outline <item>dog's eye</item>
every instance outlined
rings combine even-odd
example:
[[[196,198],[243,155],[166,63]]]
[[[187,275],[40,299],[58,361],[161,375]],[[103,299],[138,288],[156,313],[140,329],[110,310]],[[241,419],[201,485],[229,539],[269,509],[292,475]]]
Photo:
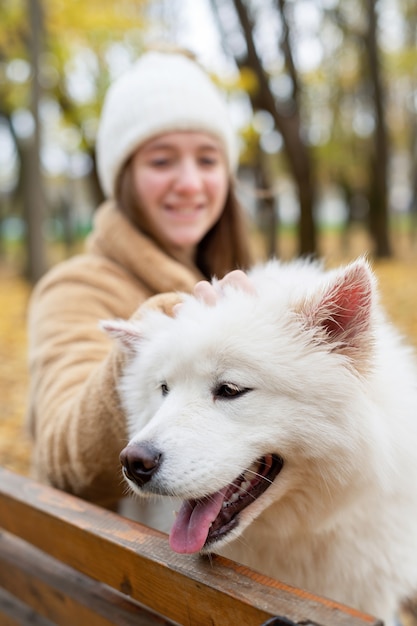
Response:
[[[162,395],[163,396],[167,396],[169,392],[169,388],[166,382],[162,382],[164,383],[161,383],[160,387]]]
[[[214,394],[215,398],[221,398],[225,399],[238,397],[249,391],[249,389],[240,387],[238,385],[231,383],[222,383],[215,389]]]

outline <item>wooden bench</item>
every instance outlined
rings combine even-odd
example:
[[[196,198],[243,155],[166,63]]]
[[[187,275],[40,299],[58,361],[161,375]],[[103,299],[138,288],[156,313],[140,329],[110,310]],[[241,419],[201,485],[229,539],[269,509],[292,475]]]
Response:
[[[94,505],[0,468],[0,624],[4,626],[19,625],[100,626],[110,624],[144,626],[160,624],[178,624],[192,626],[248,626],[301,624],[315,626],[381,626],[381,622],[370,616],[328,600],[275,581],[221,557],[192,557],[175,554],[169,548],[166,536]]]

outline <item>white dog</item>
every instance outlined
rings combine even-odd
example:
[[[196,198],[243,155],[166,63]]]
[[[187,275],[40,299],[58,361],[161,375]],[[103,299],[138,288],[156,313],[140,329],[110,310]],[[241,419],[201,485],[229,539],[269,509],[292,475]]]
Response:
[[[184,500],[171,529],[170,546],[179,553],[219,552],[283,581],[361,609],[392,623],[400,601],[417,589],[417,367],[412,353],[385,318],[378,301],[374,277],[365,260],[360,260],[342,269],[326,272],[317,264],[299,261],[287,264],[273,262],[250,271],[253,290],[226,285],[212,303],[187,295],[174,318],[152,310],[139,322],[104,322],[104,328],[123,343],[132,354],[120,390],[128,417],[131,439],[121,456],[125,478],[134,491],[144,496],[155,494],[177,496]]]

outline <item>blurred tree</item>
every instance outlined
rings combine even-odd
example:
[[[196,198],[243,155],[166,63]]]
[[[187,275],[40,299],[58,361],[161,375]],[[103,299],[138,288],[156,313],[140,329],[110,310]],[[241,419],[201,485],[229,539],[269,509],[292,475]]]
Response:
[[[409,206],[413,208],[417,230],[417,3],[413,0],[319,0],[210,0],[218,21],[228,63],[241,72],[228,86],[231,100],[245,109],[246,124],[241,133],[245,148],[242,162],[245,167],[258,168],[252,179],[267,190],[261,198],[270,231],[269,252],[275,251],[274,229],[291,204],[292,218],[300,206],[299,252],[315,252],[317,245],[316,228],[323,226],[322,199],[330,187],[343,195],[347,213],[339,219],[368,225],[373,237],[375,254],[389,254],[388,219],[395,211],[398,224]],[[101,194],[95,174],[94,143],[100,105],[109,81],[128,66],[142,49],[150,14],[160,22],[159,31],[175,40],[181,30],[186,9],[181,0],[99,0],[81,1],[47,0],[43,2],[44,18],[44,47],[39,59],[41,150],[41,172],[48,182],[43,217],[65,225],[69,243],[78,207],[78,178],[88,182],[88,205],[99,203]],[[32,131],[31,96],[34,74],[29,54],[30,26],[27,0],[1,0],[0,5],[0,131],[7,127],[20,153]],[[12,189],[9,181],[7,191],[0,187],[0,217],[10,213]],[[288,200],[285,186],[290,179],[298,193],[297,203]],[[13,198],[13,212],[22,216],[22,202]],[[26,156],[20,154],[17,161],[22,167]],[[22,183],[24,166],[17,170]]]
[[[40,166],[41,138],[40,133],[40,118],[39,111],[41,94],[40,90],[39,67],[43,36],[43,18],[40,0],[28,0],[27,4],[30,24],[30,34],[28,40],[29,58],[32,70],[30,109],[34,126],[31,135],[24,141],[20,141],[21,172],[23,207],[23,212],[27,226],[26,231],[27,253],[25,273],[29,281],[36,282],[47,269],[45,247],[43,233],[45,201],[43,181]]]
[[[388,136],[386,121],[386,98],[384,82],[382,77],[381,58],[378,40],[378,23],[377,0],[364,0],[367,7],[367,26],[365,34],[365,43],[367,54],[368,72],[375,123],[373,147],[370,166],[369,202],[370,210],[370,230],[375,246],[374,252],[379,258],[391,256],[391,248],[389,239],[388,206],[388,161],[389,157]]]
[[[290,22],[287,17],[287,0],[276,0],[275,5],[281,21],[281,35],[277,43],[284,60],[284,68],[280,78],[284,75],[288,79],[287,95],[283,98],[276,97],[271,83],[275,77],[266,69],[259,46],[259,33],[256,33],[256,10],[251,11],[251,4],[242,0],[232,0],[245,42],[244,50],[241,45],[233,51],[233,46],[228,45],[228,52],[233,55],[239,69],[249,68],[256,77],[256,88],[250,92],[253,111],[267,111],[272,118],[277,131],[281,134],[289,167],[297,189],[300,211],[298,253],[302,255],[315,254],[317,249],[314,215],[314,208],[316,196],[315,182],[311,153],[302,128],[302,117],[300,97],[301,85],[301,78],[297,70],[292,49]],[[221,18],[221,12],[224,7],[218,0],[212,0],[212,6],[217,15],[220,26],[225,29],[224,23]],[[224,33],[223,40],[226,45],[234,39],[230,33]],[[263,172],[258,176],[259,180],[266,181],[269,177]],[[268,198],[270,212],[274,212],[274,207]],[[274,252],[273,245],[269,244],[269,253]],[[275,224],[273,217],[270,225]],[[235,24],[231,23],[231,27],[235,29]]]
[[[368,187],[371,138],[373,131],[373,117],[370,111],[369,90],[364,85],[364,59],[366,55],[363,48],[366,19],[359,0],[354,0],[350,3],[336,3],[322,13],[320,31],[326,44],[322,47],[323,53],[320,65],[304,77],[304,114],[314,146],[314,151],[318,181],[322,189],[335,184],[342,194],[347,208],[346,225],[367,219],[369,214]]]
[[[401,82],[405,83],[407,89],[405,114],[402,137],[402,143],[410,156],[410,185],[411,191],[409,205],[411,216],[411,232],[412,244],[416,244],[417,236],[417,3],[413,0],[401,0],[401,8],[404,21],[405,39],[404,49],[397,53],[393,70]]]
[[[374,243],[373,253],[378,257],[391,256],[391,250],[389,234],[388,193],[389,165],[389,143],[387,123],[385,78],[382,71],[382,55],[379,43],[378,13],[378,0],[362,0],[354,7],[339,3],[333,13],[333,17],[343,32],[343,44],[354,42],[355,70],[355,78],[353,83],[349,81],[348,93],[343,91],[342,101],[337,101],[343,113],[343,101],[350,100],[354,96],[352,126],[362,138],[359,142],[363,149],[358,162],[365,172],[365,176],[361,176],[360,185],[367,199],[369,230]],[[348,175],[342,169],[339,173],[339,181],[345,190],[352,209],[353,190],[359,181],[348,180]],[[356,159],[360,153],[357,148],[354,152]],[[353,145],[349,138],[346,147]],[[352,130],[348,133],[352,138]]]
[[[387,115],[388,100],[387,85],[388,77],[395,85],[395,76],[387,76],[387,51],[381,51],[379,19],[389,5],[397,18],[401,7],[394,2],[379,0],[353,0],[349,3],[329,2],[312,4],[304,1],[270,0],[261,3],[254,0],[210,0],[223,33],[226,51],[234,57],[239,68],[250,67],[257,77],[257,90],[250,92],[253,110],[267,110],[273,117],[276,130],[281,134],[290,173],[297,187],[300,209],[299,252],[316,251],[315,225],[321,216],[315,214],[317,193],[335,183],[343,195],[347,210],[347,223],[366,219],[373,242],[373,254],[381,257],[390,255],[388,187],[391,152],[389,142]],[[302,48],[321,58],[316,62],[300,62]],[[279,24],[275,28],[276,51],[272,51],[271,36],[275,23]],[[230,19],[230,5],[235,8],[239,23]],[[244,36],[244,45],[235,32],[239,26]],[[278,154],[278,169],[282,170],[283,163]],[[401,1],[414,6],[412,0]]]
[[[125,69],[142,52],[146,21],[144,15],[148,0],[90,0],[87,4],[81,0],[74,0],[70,3],[59,0],[48,0],[47,24],[49,33],[47,54],[44,71],[46,81],[50,83],[50,94],[58,104],[62,117],[62,124],[76,133],[79,137],[78,148],[89,156],[92,164],[89,180],[94,203],[98,204],[103,198],[97,175],[95,164],[95,133],[103,97],[111,79]]]
[[[0,115],[9,128],[19,154],[18,183],[14,191],[16,204],[19,190],[22,208],[20,213],[26,224],[28,258],[26,263],[31,279],[36,280],[46,268],[41,245],[45,234],[45,218],[50,217],[54,211],[47,205],[51,198],[42,195],[41,184],[52,163],[53,175],[63,189],[77,175],[72,172],[80,163],[80,157],[84,156],[84,171],[88,170],[93,204],[100,202],[101,193],[97,180],[94,157],[95,134],[101,102],[109,81],[137,57],[143,46],[145,0],[92,0],[87,3],[76,0],[70,3],[59,0],[48,0],[41,5],[41,0],[3,0],[0,4]],[[65,202],[59,201],[59,206],[66,207]],[[38,22],[43,16],[43,26]],[[60,215],[61,222],[66,218]]]

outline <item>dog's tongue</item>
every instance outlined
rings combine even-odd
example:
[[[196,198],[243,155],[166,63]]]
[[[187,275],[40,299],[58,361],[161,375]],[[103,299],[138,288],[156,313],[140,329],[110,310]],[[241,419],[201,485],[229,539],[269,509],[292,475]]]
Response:
[[[211,523],[215,520],[221,509],[227,489],[227,487],[207,497],[197,500],[191,500],[184,501],[177,516],[171,531],[169,541],[171,547],[175,552],[188,554],[200,551],[203,547],[206,541],[209,531]]]

